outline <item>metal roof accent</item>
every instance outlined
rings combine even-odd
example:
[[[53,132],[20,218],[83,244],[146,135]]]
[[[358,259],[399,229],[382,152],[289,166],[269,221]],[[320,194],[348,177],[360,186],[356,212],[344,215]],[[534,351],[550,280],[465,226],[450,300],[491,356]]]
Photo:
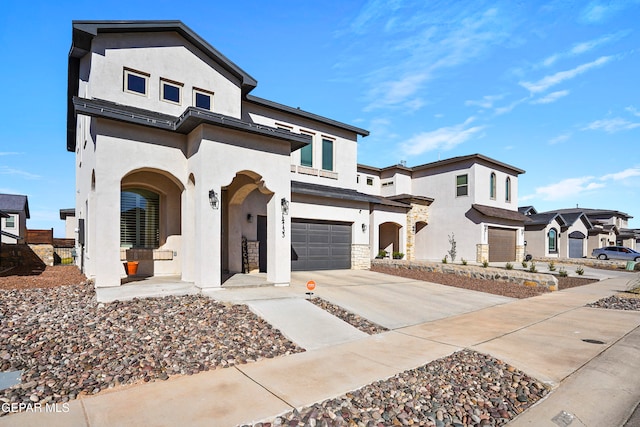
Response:
[[[369,131],[331,119],[302,110],[298,108],[295,108],[281,104],[268,100],[251,95],[246,95],[245,99],[249,102],[277,110],[324,123],[333,126],[353,132],[362,136],[369,136]]]
[[[100,117],[164,130],[183,134],[187,134],[201,124],[208,124],[286,141],[291,144],[291,152],[308,145],[311,141],[310,136],[303,134],[297,134],[264,125],[251,123],[227,116],[194,107],[188,107],[180,117],[171,116],[144,109],[118,104],[110,101],[73,97],[73,103],[76,113],[94,117]]]

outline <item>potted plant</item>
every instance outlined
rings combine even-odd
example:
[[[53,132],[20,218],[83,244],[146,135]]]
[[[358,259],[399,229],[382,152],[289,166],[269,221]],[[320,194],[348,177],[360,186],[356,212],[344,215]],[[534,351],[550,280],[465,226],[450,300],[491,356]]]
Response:
[[[127,275],[136,275],[137,273],[139,262],[137,261],[128,261],[124,263],[123,264],[124,268]]]

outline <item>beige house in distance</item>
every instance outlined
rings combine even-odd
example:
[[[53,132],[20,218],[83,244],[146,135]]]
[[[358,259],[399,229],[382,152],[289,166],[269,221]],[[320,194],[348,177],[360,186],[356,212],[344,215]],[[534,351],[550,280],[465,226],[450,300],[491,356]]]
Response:
[[[415,167],[397,166],[381,169],[357,164],[357,138],[369,135],[367,130],[250,95],[258,82],[179,21],[74,21],[69,63],[67,149],[76,156],[76,217],[78,263],[98,287],[119,286],[125,274],[122,262],[139,261],[138,275],[173,275],[202,288],[220,287],[231,274],[265,272],[268,283],[288,285],[292,270],[367,268],[380,250],[403,253],[409,259],[442,259],[449,248],[448,235],[454,232],[459,256],[469,260],[518,260],[523,254],[525,216],[517,212],[517,178],[524,171],[478,154],[450,159]]]

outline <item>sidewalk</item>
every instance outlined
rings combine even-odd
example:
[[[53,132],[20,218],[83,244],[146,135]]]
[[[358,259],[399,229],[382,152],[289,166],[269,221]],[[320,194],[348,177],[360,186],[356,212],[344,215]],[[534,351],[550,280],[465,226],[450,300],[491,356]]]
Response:
[[[440,319],[302,353],[165,381],[117,389],[71,402],[66,413],[21,413],[0,418],[0,426],[124,426],[131,425],[162,426],[185,425],[229,426],[260,421],[287,411],[327,399],[406,370],[417,367],[466,347],[492,355],[556,388],[547,398],[513,421],[512,425],[563,426],[551,420],[559,415],[573,418],[571,426],[621,425],[640,401],[640,360],[637,356],[640,345],[640,313],[588,308],[583,306],[624,288],[625,279],[611,279],[581,287],[492,306],[477,311]],[[590,344],[582,339],[600,340],[605,344]]]

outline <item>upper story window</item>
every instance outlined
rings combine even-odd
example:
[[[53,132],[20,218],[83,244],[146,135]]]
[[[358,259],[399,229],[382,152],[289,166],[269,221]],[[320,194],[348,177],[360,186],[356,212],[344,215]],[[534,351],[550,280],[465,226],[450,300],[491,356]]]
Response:
[[[15,222],[16,218],[15,215],[8,215],[10,216],[5,219],[5,224],[6,228],[14,228],[16,227]]]
[[[360,176],[361,175],[357,174],[356,179],[356,183],[359,184],[360,182]]]
[[[386,181],[381,184],[382,187],[393,186],[394,184],[393,180],[389,181]]]
[[[126,68],[124,68],[124,90],[127,92],[134,93],[140,95],[146,96],[148,91],[148,82],[150,75],[146,73],[141,72]]]
[[[469,175],[465,174],[464,175],[460,175],[456,176],[456,196],[467,196],[468,194],[468,176]]]
[[[193,91],[193,106],[211,111],[213,110],[213,93],[202,89],[194,88]]]
[[[302,166],[313,167],[313,135],[308,133],[302,133],[311,137],[311,142],[307,145],[300,149],[300,165]]]
[[[169,80],[165,79],[160,79],[160,91],[162,100],[180,105],[182,102],[182,88],[183,84]]]
[[[322,139],[322,169],[324,170],[333,171],[334,167],[334,158],[333,145],[333,141],[328,139]]]
[[[507,202],[511,202],[511,181],[510,177],[507,177],[505,181],[505,201]]]
[[[557,233],[556,229],[553,228],[549,230],[548,237],[548,249],[549,253],[557,253]]]
[[[369,186],[373,186],[373,177],[367,177],[366,180],[366,184]]]
[[[493,171],[490,176],[490,198],[495,200],[496,198],[496,175]]]

